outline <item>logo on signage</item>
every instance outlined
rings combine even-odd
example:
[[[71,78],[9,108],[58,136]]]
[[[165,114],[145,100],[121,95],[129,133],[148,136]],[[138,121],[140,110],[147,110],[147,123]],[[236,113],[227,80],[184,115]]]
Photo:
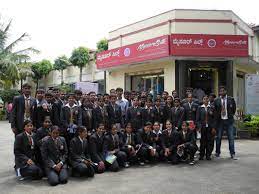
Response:
[[[124,53],[125,58],[126,57],[130,56],[131,51],[130,48],[125,48]]]
[[[215,39],[209,39],[207,43],[210,48],[212,48],[216,47],[216,43],[217,44]]]

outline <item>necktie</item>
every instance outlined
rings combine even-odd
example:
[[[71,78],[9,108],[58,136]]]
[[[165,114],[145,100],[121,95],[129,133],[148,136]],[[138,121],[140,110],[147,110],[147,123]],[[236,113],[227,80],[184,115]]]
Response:
[[[205,107],[205,119],[206,127],[208,127],[208,109],[206,105]]]
[[[33,145],[33,141],[31,135],[29,135],[27,136],[29,141],[29,145],[32,146]]]
[[[70,108],[70,124],[73,124],[73,110],[74,109]]]
[[[226,106],[225,105],[226,101],[225,96],[222,101],[223,101],[222,107],[222,111],[221,112],[223,117],[226,116]]]
[[[30,102],[29,98],[25,98],[25,115],[26,119],[29,119],[30,117],[30,103],[28,102]]]

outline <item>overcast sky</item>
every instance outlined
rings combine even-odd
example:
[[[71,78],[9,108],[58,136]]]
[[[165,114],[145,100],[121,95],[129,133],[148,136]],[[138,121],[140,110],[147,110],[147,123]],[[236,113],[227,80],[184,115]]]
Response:
[[[189,9],[231,9],[247,23],[252,23],[259,24],[259,14],[258,9],[259,5],[259,1],[255,0],[165,0],[94,0],[90,1],[86,0],[0,0],[0,14],[5,21],[12,19],[13,23],[11,31],[13,39],[24,32],[27,32],[30,36],[30,40],[22,44],[22,47],[33,46],[42,52],[37,56],[33,56],[33,60],[39,60],[44,58],[52,60],[61,55],[65,54],[69,57],[73,49],[79,46],[85,46],[91,48],[96,48],[96,42],[104,37],[108,37],[108,32],[117,28],[146,18],[169,10],[178,8]]]

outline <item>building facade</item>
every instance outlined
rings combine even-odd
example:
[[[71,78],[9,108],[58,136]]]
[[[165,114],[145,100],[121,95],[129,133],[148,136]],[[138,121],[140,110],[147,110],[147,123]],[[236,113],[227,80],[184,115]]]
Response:
[[[101,70],[106,70],[106,91],[120,86],[126,90],[131,90],[140,91],[144,90],[155,94],[165,90],[171,92],[176,89],[183,98],[185,87],[191,87],[197,90],[202,89],[206,94],[213,93],[218,94],[218,87],[221,85],[227,85],[228,93],[237,99],[237,103],[240,109],[244,108],[245,98],[245,74],[255,74],[259,72],[259,37],[257,32],[230,10],[177,10],[172,10],[114,30],[109,33],[109,50],[97,55],[97,68]]]

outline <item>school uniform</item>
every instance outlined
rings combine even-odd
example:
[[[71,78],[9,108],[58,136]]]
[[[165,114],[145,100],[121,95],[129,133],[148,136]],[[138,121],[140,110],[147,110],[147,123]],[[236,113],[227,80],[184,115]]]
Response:
[[[25,132],[18,134],[15,138],[14,147],[15,163],[15,167],[17,171],[19,171],[22,177],[28,177],[34,179],[41,179],[43,175],[43,173],[41,169],[38,164],[38,161],[36,160],[35,145],[35,138],[34,134],[29,134]],[[30,158],[34,163],[35,164],[29,165],[27,163],[27,162]]]
[[[151,149],[155,149],[156,147],[156,146],[152,132],[145,133],[144,129],[141,129],[137,134],[137,143],[140,147],[138,153],[139,158],[141,162],[145,162],[146,160],[150,161],[154,161],[158,155],[157,153],[155,157],[151,156]]]
[[[70,163],[72,167],[74,174],[78,174],[80,176],[94,177],[94,169],[93,164],[86,165],[84,161],[87,160],[91,160],[89,148],[89,145],[87,139],[82,139],[78,136],[73,138],[70,143],[70,150],[69,155]]]
[[[180,141],[178,142],[181,144],[179,145],[184,144],[184,153],[183,157],[187,158],[189,155],[191,161],[194,160],[194,156],[196,152],[198,149],[198,148],[196,144],[196,140],[194,132],[188,129],[186,133],[185,133],[182,131],[180,131]]]
[[[81,106],[82,114],[82,125],[86,127],[87,130],[91,132],[95,129],[95,125],[94,122],[96,117],[94,109],[91,107]]]
[[[94,129],[96,129],[100,123],[103,123],[106,129],[107,129],[108,125],[109,118],[107,110],[107,106],[102,106],[104,107],[98,106],[97,105],[95,109],[94,107],[94,116],[95,114],[94,123]]]
[[[156,151],[158,154],[159,158],[161,158],[160,156],[162,149],[162,130],[157,131],[153,130],[152,133],[153,139],[155,143],[155,147]]]
[[[180,107],[173,107],[171,110],[171,119],[173,124],[173,128],[174,127],[178,130],[182,129],[181,128],[182,122],[183,122],[185,117],[185,113],[184,108],[179,106]]]
[[[143,112],[143,123],[150,122],[153,124],[154,122],[154,116],[155,116],[154,112],[154,108],[152,107],[146,107],[142,110]]]
[[[104,172],[105,168],[99,168],[100,162],[105,162],[105,160],[103,151],[104,135],[100,136],[96,133],[94,133],[89,137],[89,141],[90,153],[92,161],[98,164],[98,168],[94,169],[96,170],[96,172],[100,173]]]
[[[163,107],[161,105],[160,107],[154,106],[154,122],[158,121],[159,123],[163,125],[165,121],[165,111]]]
[[[143,123],[144,119],[143,109],[140,107],[139,106],[137,107],[131,106],[133,107],[128,108],[126,118],[126,124],[129,123],[131,123],[133,130],[133,132],[136,132],[143,127]]]
[[[205,106],[204,104],[198,108],[197,113],[197,121],[196,119],[197,127],[202,130],[201,131],[200,148],[200,158],[203,158],[206,154],[206,158],[210,158],[211,154],[213,150],[214,141],[214,137],[213,137],[211,132],[212,128],[215,128],[215,114],[213,108],[209,105]]]
[[[71,108],[68,103],[62,109],[61,116],[62,126],[63,132],[62,130],[62,135],[64,134],[65,137],[67,141],[67,142],[68,147],[71,140],[75,135],[76,131],[76,127],[82,125],[82,111],[80,107],[78,107],[75,103]]]
[[[111,164],[109,164],[106,162],[108,169],[114,172],[118,171],[120,167],[125,167],[125,163],[127,159],[127,156],[125,152],[121,151],[122,142],[121,142],[118,134],[113,135],[110,133],[109,133],[105,136],[104,140],[103,151],[105,155],[105,157],[110,154],[108,153],[115,150],[115,151],[114,155],[117,157],[115,161]]]
[[[185,112],[184,116],[185,114],[184,120],[187,121],[193,121],[194,123],[196,122],[196,118],[197,110],[199,105],[197,103],[193,102],[189,103],[189,102],[185,103],[184,102],[183,107]]]
[[[137,137],[135,133],[128,133],[124,132],[121,137],[122,145],[121,150],[127,154],[127,162],[133,163],[137,162],[137,153],[133,154],[132,149],[137,150],[136,145],[137,141]]]
[[[25,120],[33,120],[34,109],[35,103],[35,98],[34,98],[30,96],[28,98],[24,95],[22,95],[14,97],[13,104],[13,106],[11,114],[11,128],[15,128],[17,131],[15,135],[19,135],[18,134],[23,132],[24,127],[23,124]]]
[[[46,116],[50,116],[50,112],[49,112],[43,108],[43,105],[48,103],[44,100],[44,99],[40,101],[37,98],[34,102],[33,107],[34,105],[34,113],[32,117],[34,118],[32,118],[33,124],[34,127],[35,125],[36,129],[37,129],[41,127],[42,127],[44,120]]]
[[[180,145],[180,134],[177,130],[173,129],[169,130],[170,129],[165,129],[162,134],[161,141],[161,142],[162,147],[161,154],[164,158],[165,149],[168,148],[170,152],[166,159],[172,162],[172,164],[177,164],[179,160],[179,158],[177,154],[177,146]]]
[[[61,99],[57,100],[53,103],[49,103],[49,107],[51,111],[50,112],[51,120],[53,125],[62,126],[62,123],[63,121],[61,117],[62,115],[62,110],[65,105],[62,103],[64,103]]]
[[[171,111],[172,107],[167,105],[167,103],[164,107],[164,126],[167,120],[171,120]]]
[[[49,137],[43,142],[41,152],[44,163],[45,171],[48,178],[48,181],[50,185],[54,186],[60,183],[63,184],[67,183],[68,179],[68,167],[67,163],[68,153],[67,145],[65,140],[63,137],[59,136],[55,141],[52,137]],[[58,172],[54,169],[55,167],[58,163],[62,163],[62,167],[60,171]]]
[[[114,105],[110,103],[107,108],[108,115],[109,121],[109,129],[111,129],[112,124],[116,124],[121,126],[119,127],[122,127],[123,122],[122,121],[122,114],[121,107],[119,105],[115,104]],[[118,129],[119,131],[120,129],[120,128]]]

